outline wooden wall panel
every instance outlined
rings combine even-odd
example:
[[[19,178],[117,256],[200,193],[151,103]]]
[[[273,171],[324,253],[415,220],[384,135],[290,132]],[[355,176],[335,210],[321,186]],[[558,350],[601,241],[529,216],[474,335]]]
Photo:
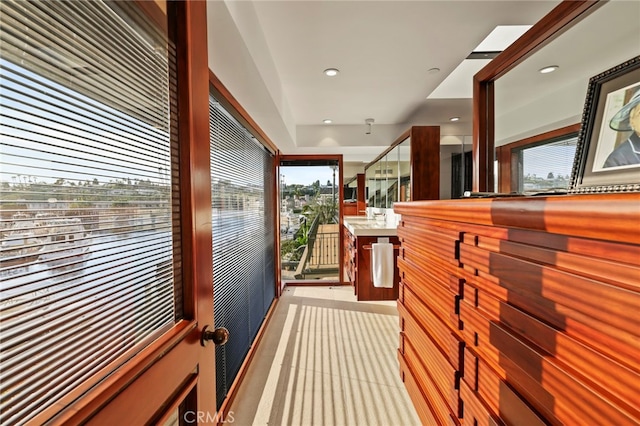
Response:
[[[411,182],[411,200],[436,200],[440,198],[440,126],[413,126],[410,130],[411,144],[410,142]]]
[[[640,194],[604,196],[601,204],[595,207],[594,199],[588,200],[589,209],[580,209],[579,226],[559,227],[560,222],[571,219],[557,206],[588,201],[578,196],[513,201],[497,200],[458,200],[449,221],[442,206],[454,207],[454,203],[447,201],[396,204],[396,212],[403,215],[398,232],[402,246],[400,262],[402,295],[399,304],[405,362],[414,372],[418,386],[426,386],[419,366],[425,366],[434,389],[460,423],[481,425],[502,424],[540,425],[593,424],[640,425],[640,409],[636,403],[640,392],[640,334],[636,314],[640,309],[640,244],[636,228],[620,233],[621,223],[640,223]],[[434,391],[423,389],[422,404],[433,407]],[[451,390],[449,365],[457,379]],[[585,226],[607,222],[603,230]],[[516,220],[515,213],[527,220]]]

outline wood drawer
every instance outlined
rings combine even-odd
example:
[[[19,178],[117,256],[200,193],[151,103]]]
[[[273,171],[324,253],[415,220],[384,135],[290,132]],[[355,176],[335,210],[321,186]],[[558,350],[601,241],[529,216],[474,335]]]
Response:
[[[398,259],[398,264],[403,274],[403,284],[405,287],[405,291],[411,291],[415,297],[437,314],[442,321],[449,324],[452,329],[458,330],[457,317],[454,321],[453,316],[457,309],[457,303],[458,293],[451,290],[450,280],[451,275],[436,267],[432,267],[430,272],[425,272],[418,268],[413,264],[402,259]]]
[[[484,416],[496,413],[507,425],[538,426],[543,426],[547,424],[536,412],[532,410],[522,397],[515,392],[487,363],[469,348],[465,348],[464,356],[465,374],[461,386],[461,396],[463,408],[463,416],[466,412],[468,394],[462,394],[462,385],[467,386],[469,391],[473,391],[473,397],[479,401],[471,400],[472,409],[476,415]],[[481,410],[476,402],[481,402],[483,408]]]
[[[398,304],[398,309],[401,317],[405,319],[410,316],[414,319],[416,324],[420,324],[421,330],[428,330],[429,337],[437,346],[439,350],[452,366],[458,366],[459,362],[458,353],[454,353],[450,350],[459,343],[450,325],[444,322],[427,307],[406,287],[404,290],[404,304]]]
[[[446,396],[457,399],[457,389],[460,372],[460,363],[457,361],[462,359],[462,345],[451,333],[449,340],[449,347],[443,351],[420,326],[412,315],[404,309],[401,314],[402,318],[403,352],[407,358],[417,360],[416,364],[421,364],[429,374],[441,393]],[[455,353],[457,363],[453,364],[449,361],[450,353]],[[452,411],[457,411],[457,402],[450,404]]]
[[[464,365],[464,381],[486,399],[491,408],[501,413],[499,400],[495,400],[495,395],[500,395],[502,384],[496,382],[496,376],[507,382],[552,424],[604,424],[631,425],[640,421],[635,407],[611,396],[611,391],[598,387],[594,387],[592,382],[581,379],[573,372],[573,368],[559,360],[539,347],[522,338],[505,326],[485,318],[465,301],[461,305],[461,317],[464,324],[464,335],[470,346],[465,352]],[[634,398],[635,393],[626,393],[626,399]],[[619,394],[626,387],[622,386],[614,391]],[[626,385],[633,387],[638,386],[632,381]],[[614,384],[616,380],[606,379]],[[634,375],[624,380],[628,382]],[[471,348],[474,352],[468,352]]]
[[[464,325],[463,334],[465,341],[481,350],[485,355],[485,360],[497,366],[500,361],[500,354],[505,355],[511,346],[501,349],[501,345],[497,345],[496,334],[492,334],[492,324],[498,324],[499,328],[535,352],[540,354],[538,358],[548,361],[580,382],[589,383],[596,393],[628,412],[635,418],[640,419],[640,409],[637,404],[637,399],[640,394],[640,373],[575,338],[504,301],[496,299],[479,289],[476,300],[477,306],[473,306],[468,298],[463,299],[460,306],[460,318]],[[530,375],[536,378],[538,371],[534,369],[525,370]]]
[[[406,379],[407,373],[412,376],[414,382],[416,387],[420,392],[423,398],[422,404],[426,404],[435,421],[434,423],[425,423],[430,424],[460,426],[457,414],[452,412],[444,396],[439,391],[435,384],[420,364],[416,364],[409,356],[398,355],[402,360],[401,364],[404,364],[404,368],[401,367]]]
[[[473,390],[463,381],[460,383],[460,396],[462,407],[462,416],[464,425],[483,426],[502,426],[505,424],[494,414],[493,414],[485,404]]]
[[[443,426],[443,425],[434,414],[425,396],[420,389],[412,372],[408,367],[404,357],[399,351],[398,354],[398,358],[401,378],[413,403],[417,413],[423,425]]]

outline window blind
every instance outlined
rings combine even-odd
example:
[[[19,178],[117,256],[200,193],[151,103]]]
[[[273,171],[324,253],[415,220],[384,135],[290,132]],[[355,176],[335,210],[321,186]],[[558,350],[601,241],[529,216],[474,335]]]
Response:
[[[531,194],[553,191],[564,191],[568,190],[576,150],[577,136],[573,136],[531,147],[525,147],[517,151],[518,159],[518,180],[520,193]]]
[[[217,403],[219,408],[236,376],[275,296],[275,216],[273,205],[275,186],[273,155],[265,150],[214,98],[210,96],[210,150],[212,190],[212,214],[214,319],[216,327],[226,327],[230,333],[230,340],[224,345],[216,348]]]
[[[180,264],[179,239],[179,194],[175,191],[178,174],[174,47],[165,34],[148,24],[148,19],[132,2],[45,2],[1,1],[0,6],[0,277],[3,283],[0,292],[0,414],[3,424],[23,424],[58,402],[79,385],[99,381],[134,348],[140,347],[180,318],[180,272],[173,265]]]

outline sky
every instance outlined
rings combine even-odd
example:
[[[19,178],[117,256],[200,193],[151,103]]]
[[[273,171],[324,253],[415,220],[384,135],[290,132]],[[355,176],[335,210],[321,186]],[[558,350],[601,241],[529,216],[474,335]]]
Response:
[[[284,175],[284,183],[287,185],[299,184],[306,185],[310,185],[319,179],[321,185],[326,185],[327,181],[333,182],[333,172],[329,166],[281,166],[280,171],[281,179]],[[337,170],[336,173],[336,184],[339,184],[339,175]]]

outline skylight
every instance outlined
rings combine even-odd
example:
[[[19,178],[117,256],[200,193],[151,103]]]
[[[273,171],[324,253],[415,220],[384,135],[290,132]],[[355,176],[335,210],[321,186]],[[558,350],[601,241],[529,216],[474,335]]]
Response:
[[[491,54],[488,59],[464,59],[457,68],[443,80],[443,82],[426,98],[430,99],[451,98],[455,99],[472,98],[472,85],[473,75],[490,62],[493,56]],[[474,49],[472,53],[485,52],[501,52],[515,41],[531,27],[530,25],[514,25],[512,26],[498,26]]]

